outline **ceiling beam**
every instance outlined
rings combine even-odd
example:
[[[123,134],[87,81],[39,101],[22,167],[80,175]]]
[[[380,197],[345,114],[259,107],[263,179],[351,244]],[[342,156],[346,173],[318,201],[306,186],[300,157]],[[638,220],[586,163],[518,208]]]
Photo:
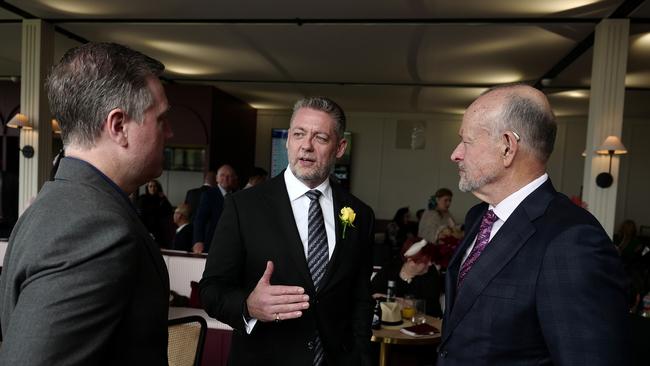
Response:
[[[5,0],[0,0],[0,8],[1,8],[17,15],[23,18],[28,19],[35,19],[38,18],[34,15],[26,11],[6,2]]]
[[[593,31],[581,41],[566,55],[561,59],[534,83],[535,87],[541,90],[544,86],[541,80],[551,80],[556,77],[580,57],[593,46],[595,38],[595,31]],[[646,0],[626,0],[615,10],[606,19],[626,18],[642,4]]]
[[[50,18],[44,19],[52,23],[94,23],[163,24],[256,24],[308,25],[325,25],[340,24],[363,25],[379,25],[383,24],[396,25],[443,25],[448,24],[479,25],[487,25],[502,24],[513,25],[568,24],[596,24],[603,19],[599,18],[553,17],[527,17],[495,18],[79,18]]]

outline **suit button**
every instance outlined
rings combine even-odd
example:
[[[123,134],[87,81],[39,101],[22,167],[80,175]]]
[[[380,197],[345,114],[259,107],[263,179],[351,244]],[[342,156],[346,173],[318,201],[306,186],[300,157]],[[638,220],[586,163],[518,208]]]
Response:
[[[308,340],[307,345],[308,350],[312,350],[314,349],[314,345],[313,341],[309,341]]]
[[[445,359],[448,353],[446,350],[444,350],[440,352],[440,357],[444,359],[444,357]]]

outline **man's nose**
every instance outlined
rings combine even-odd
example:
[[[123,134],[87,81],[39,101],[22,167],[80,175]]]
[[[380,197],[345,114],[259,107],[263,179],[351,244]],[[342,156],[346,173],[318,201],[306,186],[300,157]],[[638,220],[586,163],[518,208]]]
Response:
[[[311,137],[309,138],[303,139],[301,146],[301,149],[308,151],[312,151],[313,149],[313,142]]]
[[[463,142],[459,143],[453,151],[450,157],[451,160],[455,162],[462,160],[462,155],[461,151],[462,147],[462,143]]]

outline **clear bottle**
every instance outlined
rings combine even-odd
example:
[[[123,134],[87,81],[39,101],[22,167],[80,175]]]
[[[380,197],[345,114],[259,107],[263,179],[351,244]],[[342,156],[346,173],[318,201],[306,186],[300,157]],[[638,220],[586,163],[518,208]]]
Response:
[[[640,315],[643,317],[648,318],[650,318],[650,292],[643,297],[642,302],[643,307]]]
[[[386,295],[386,302],[394,302],[395,300],[396,294],[395,292],[396,282],[392,280],[389,280],[388,283]]]
[[[377,298],[373,313],[373,316],[371,328],[374,330],[378,330],[381,329],[382,310],[381,309],[380,300],[378,299]]]

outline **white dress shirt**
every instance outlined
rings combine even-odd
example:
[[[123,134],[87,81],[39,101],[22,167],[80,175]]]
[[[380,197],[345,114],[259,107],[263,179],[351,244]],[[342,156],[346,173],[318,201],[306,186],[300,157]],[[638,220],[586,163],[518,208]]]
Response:
[[[489,205],[489,210],[493,210],[498,218],[494,223],[491,230],[489,240],[493,238],[514,211],[521,203],[524,199],[548,180],[548,174],[544,173],[543,175],[537,178],[507,197],[495,206]],[[463,257],[461,264],[466,260],[474,246],[476,241],[476,236],[471,244],[467,249]]]
[[[224,188],[219,185],[216,186],[219,188],[219,189],[223,197],[225,197],[229,192],[224,189]]]
[[[303,245],[305,257],[308,260],[308,215],[310,199],[304,194],[311,189],[295,177],[290,168],[288,166],[284,174],[285,183],[297,228]],[[327,179],[314,189],[319,190],[321,194],[319,201],[323,215],[328,240],[329,258],[331,258],[336,241],[335,230],[335,218],[332,191],[328,178]]]
[[[183,224],[176,229],[176,233],[179,233],[184,227],[188,225],[188,223],[184,223],[186,224]]]

